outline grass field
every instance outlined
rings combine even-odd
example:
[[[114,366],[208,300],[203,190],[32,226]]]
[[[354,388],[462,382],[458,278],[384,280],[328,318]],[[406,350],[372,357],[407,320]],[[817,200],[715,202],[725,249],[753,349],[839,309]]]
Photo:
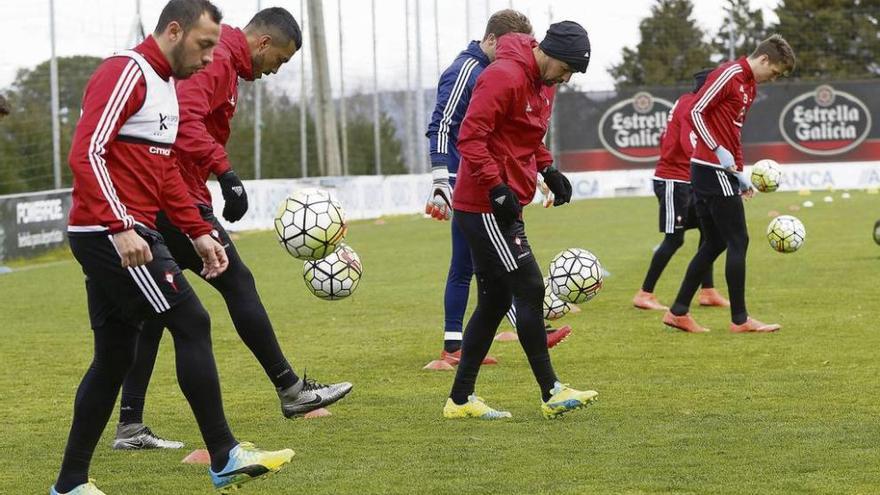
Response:
[[[227,416],[237,436],[268,448],[292,447],[297,453],[291,466],[271,479],[244,487],[242,494],[487,493],[724,493],[880,493],[880,336],[878,332],[880,249],[870,239],[871,226],[880,213],[880,196],[854,191],[852,199],[823,203],[818,192],[808,198],[782,193],[760,196],[747,204],[751,236],[747,297],[752,315],[784,325],[775,335],[730,335],[727,310],[694,308],[696,319],[714,332],[692,336],[667,330],[660,323],[661,314],[633,310],[629,301],[642,280],[653,246],[658,243],[656,200],[643,198],[586,201],[554,210],[527,209],[529,239],[543,267],[563,247],[580,246],[594,251],[611,274],[601,295],[561,321],[575,327],[571,339],[551,352],[558,375],[572,386],[599,390],[600,402],[557,421],[545,421],[539,413],[539,394],[517,343],[496,343],[491,351],[502,363],[482,370],[477,391],[492,404],[510,410],[515,417],[507,422],[447,421],[440,414],[453,374],[420,370],[441,348],[443,286],[448,262],[448,226],[413,216],[352,224],[348,240],[364,261],[365,274],[357,294],[347,301],[322,302],[309,295],[301,279],[301,265],[276,245],[272,232],[242,234],[237,244],[252,269],[283,346],[296,368],[322,380],[351,380],[356,389],[324,419],[288,421],[281,416],[273,388],[234,331],[220,297],[202,282],[193,282],[213,318],[214,345],[222,381]],[[68,259],[0,276],[0,494],[46,493],[57,472],[69,425],[74,391],[91,357],[91,342],[79,265]],[[109,449],[112,426],[107,429],[94,458],[92,475],[109,495],[211,493],[205,467],[179,464],[188,450],[202,446],[198,430],[174,378],[172,339],[165,337],[148,397],[147,422],[161,435],[187,442],[187,451],[119,453]],[[806,198],[817,206],[794,213],[807,225],[807,246],[788,256],[772,252],[764,237],[769,209],[784,212]],[[664,303],[672,299],[698,236],[693,232],[662,278],[656,292]],[[716,269],[716,281],[724,294],[723,269]]]

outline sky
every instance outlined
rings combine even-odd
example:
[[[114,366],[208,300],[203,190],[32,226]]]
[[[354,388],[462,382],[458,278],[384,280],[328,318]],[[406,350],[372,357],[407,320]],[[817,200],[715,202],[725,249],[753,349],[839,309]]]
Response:
[[[373,29],[371,19],[371,3],[376,4],[376,61],[379,89],[403,89],[417,86],[416,3],[419,7],[421,86],[434,87],[439,74],[467,44],[467,40],[480,38],[490,13],[511,6],[529,16],[539,40],[551,21],[573,20],[582,24],[591,35],[592,61],[587,74],[576,74],[572,84],[584,90],[609,90],[614,84],[606,69],[620,61],[622,48],[635,46],[639,40],[638,23],[649,14],[653,0],[324,0],[324,17],[333,90],[337,95],[343,85],[346,93],[371,91],[373,86]],[[55,16],[56,52],[58,56],[81,55],[107,56],[129,45],[138,0],[54,0]],[[33,66],[49,58],[51,54],[49,0],[0,0],[0,87],[0,91],[12,82],[18,69]],[[286,7],[302,23],[302,1],[214,0],[224,13],[224,22],[242,27],[258,9],[258,5]],[[310,44],[306,34],[306,48],[269,81],[270,86],[295,94],[300,92],[302,65],[306,66],[306,88],[311,86],[308,51]],[[694,2],[694,18],[705,31],[715,34],[722,23],[722,0],[700,0]],[[147,32],[152,31],[166,0],[140,0],[143,23]],[[779,0],[751,0],[752,6],[761,8],[768,23],[777,20],[772,12]],[[410,58],[407,58],[407,17],[409,21]],[[305,18],[306,31],[310,20]],[[339,22],[340,5],[342,30]]]

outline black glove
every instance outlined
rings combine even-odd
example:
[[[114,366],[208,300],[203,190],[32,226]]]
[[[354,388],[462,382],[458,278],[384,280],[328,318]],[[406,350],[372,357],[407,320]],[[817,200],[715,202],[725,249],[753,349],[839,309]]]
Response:
[[[519,219],[522,209],[518,197],[504,182],[492,188],[489,192],[489,197],[493,212],[500,225],[506,226],[510,225]]]
[[[554,206],[558,206],[570,202],[572,195],[572,186],[569,180],[556,168],[550,167],[541,172],[545,183],[555,197]]]
[[[235,222],[241,219],[248,209],[248,202],[247,195],[242,182],[238,177],[233,170],[229,170],[218,177],[218,178],[225,204],[222,214],[225,219],[230,222]]]

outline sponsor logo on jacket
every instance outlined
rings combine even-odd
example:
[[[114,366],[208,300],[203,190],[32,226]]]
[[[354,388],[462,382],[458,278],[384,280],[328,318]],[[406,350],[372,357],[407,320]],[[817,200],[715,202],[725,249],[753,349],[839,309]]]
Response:
[[[602,116],[598,125],[599,137],[603,146],[616,157],[633,162],[645,162],[656,161],[660,155],[660,142],[673,106],[672,102],[654,96],[647,92],[640,92],[627,99],[619,102],[610,107]]]
[[[852,150],[865,140],[869,133],[872,125],[870,112],[865,104],[852,94],[836,90],[831,85],[820,85],[814,90],[800,95],[791,100],[782,110],[779,121],[779,128],[785,140],[792,146],[802,152],[813,155],[836,155]]]

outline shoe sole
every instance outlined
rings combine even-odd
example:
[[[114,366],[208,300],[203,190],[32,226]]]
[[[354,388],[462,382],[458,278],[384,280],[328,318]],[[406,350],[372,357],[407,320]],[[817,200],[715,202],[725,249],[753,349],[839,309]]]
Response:
[[[701,331],[692,331],[682,327],[677,326],[674,324],[663,321],[662,323],[666,326],[673,329],[686,333],[693,333],[697,334],[702,333],[707,333],[711,330],[705,329]]]
[[[453,420],[458,419],[474,419],[488,421],[506,419],[511,419],[513,415],[489,416],[486,415],[482,416],[477,416],[463,415],[449,416],[444,413],[443,416],[444,419],[449,419]]]
[[[669,308],[664,306],[652,307],[640,306],[634,303],[633,302],[633,307],[637,309],[648,311],[656,310],[659,311],[665,311],[669,309]]]
[[[113,450],[127,451],[148,450],[178,450],[183,448],[186,444],[181,443],[177,446],[149,446],[141,444],[142,445],[133,445],[124,440],[115,440],[112,445]]]
[[[549,411],[542,411],[545,419],[556,419],[569,412],[585,408],[589,405],[596,401],[598,396],[587,399],[584,403],[575,399],[570,399],[555,406],[548,406],[553,410]]]

